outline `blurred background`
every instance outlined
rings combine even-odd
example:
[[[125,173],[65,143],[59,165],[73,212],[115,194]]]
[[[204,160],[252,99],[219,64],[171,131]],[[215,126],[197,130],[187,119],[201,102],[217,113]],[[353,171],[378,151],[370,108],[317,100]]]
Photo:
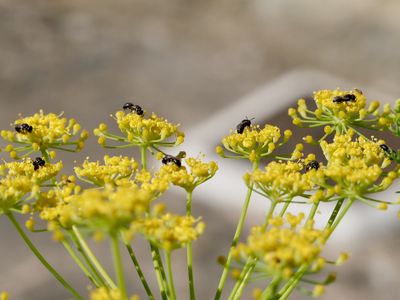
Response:
[[[187,146],[194,155],[200,151],[222,164],[212,153],[220,138],[245,117],[257,117],[255,122],[274,122],[286,127],[291,127],[286,111],[299,97],[310,96],[314,90],[328,88],[361,88],[370,100],[394,101],[400,94],[400,2],[395,0],[314,1],[310,0],[197,0],[78,0],[39,0],[35,1],[0,0],[0,128],[9,128],[19,113],[28,115],[42,109],[48,112],[64,112],[67,117],[74,117],[90,131],[103,121],[111,123],[109,115],[119,109],[127,100],[139,104],[149,112],[153,111],[173,122],[181,123],[181,129],[189,134]],[[400,289],[399,224],[393,211],[384,214],[359,205],[339,231],[336,242],[331,243],[328,255],[337,256],[342,249],[352,253],[351,261],[338,269],[338,282],[327,289],[323,299],[397,299]],[[200,299],[211,299],[220,273],[220,268],[215,262],[216,257],[226,253],[239,214],[242,196],[230,200],[233,206],[217,204],[221,197],[207,191],[206,184],[195,198],[194,214],[202,216],[208,225],[206,234],[195,246],[195,276]],[[26,249],[4,217],[0,221],[0,289],[9,291],[13,300],[43,300],[68,299],[68,295]],[[85,293],[88,284],[59,245],[43,234],[36,234],[34,239],[53,264]],[[79,161],[88,155],[96,160],[105,153],[92,137],[83,152],[77,155],[61,155],[63,161]],[[184,252],[178,252],[176,265],[179,299],[187,299]],[[144,268],[148,277],[152,276],[147,248],[138,240],[133,244],[145,262]],[[183,211],[183,193],[173,192],[168,196],[171,209]],[[107,261],[109,244],[95,245],[96,252]],[[219,176],[229,182],[232,176],[239,180],[243,175],[227,173],[221,168]],[[136,276],[132,275],[131,290],[143,295]],[[248,226],[263,215],[253,209],[250,214]],[[251,299],[251,288],[242,299]],[[352,217],[364,223],[351,223]],[[292,299],[303,299],[299,293]],[[246,171],[247,166],[237,167]]]

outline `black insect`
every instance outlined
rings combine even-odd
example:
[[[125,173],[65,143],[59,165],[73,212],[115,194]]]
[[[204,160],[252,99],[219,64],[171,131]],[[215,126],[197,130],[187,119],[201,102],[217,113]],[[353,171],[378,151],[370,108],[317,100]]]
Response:
[[[336,96],[332,98],[332,102],[337,103],[351,102],[355,102],[356,100],[356,96],[352,94],[346,94],[342,96]]]
[[[174,164],[179,167],[181,167],[181,162],[180,158],[170,155],[165,155],[162,159],[162,163],[166,165],[173,164]]]
[[[144,112],[142,108],[139,105],[128,102],[124,104],[123,107],[124,110],[130,110],[128,111],[133,112],[140,116],[144,114]]]
[[[396,151],[393,151],[390,147],[385,144],[381,144],[380,147],[386,154],[387,157],[391,160],[392,160],[396,159],[397,162],[397,157]]]
[[[34,167],[34,169],[35,171],[39,169],[41,167],[45,166],[45,160],[44,160],[40,157],[36,157],[36,159],[32,162]]]
[[[242,134],[244,131],[246,127],[250,127],[251,126],[251,122],[252,118],[251,120],[246,117],[246,119],[242,120],[236,127],[237,133]]]
[[[33,131],[33,127],[26,123],[21,123],[23,124],[19,124],[15,125],[15,128],[16,132],[23,134],[30,133]]]
[[[307,164],[305,167],[306,172],[310,171],[312,169],[318,170],[320,166],[319,162],[315,160],[313,160],[308,163]]]
[[[386,144],[382,144],[381,143],[380,148],[387,153],[390,153],[391,151],[391,150]]]

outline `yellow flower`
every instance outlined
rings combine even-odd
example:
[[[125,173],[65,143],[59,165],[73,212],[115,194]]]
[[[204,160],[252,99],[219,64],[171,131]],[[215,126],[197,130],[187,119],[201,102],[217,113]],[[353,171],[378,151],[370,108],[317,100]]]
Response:
[[[340,112],[345,112],[344,118],[347,119],[358,117],[359,113],[361,109],[365,108],[366,104],[366,97],[361,93],[357,90],[347,91],[337,89],[335,90],[321,90],[314,93],[314,99],[317,105],[317,107],[323,110],[327,109],[339,118]],[[353,95],[355,98],[355,100],[350,100],[346,101],[340,100],[344,98],[338,98],[346,95]],[[334,100],[337,99],[337,101]]]
[[[94,184],[99,186],[103,186],[110,183],[116,185],[120,179],[124,178],[128,178],[136,171],[138,167],[138,163],[133,159],[127,157],[117,156],[110,157],[107,154],[104,158],[104,164],[102,164],[98,161],[96,162],[92,162],[85,160],[82,165],[74,168],[75,172],[79,178],[89,181]]]
[[[0,179],[0,213],[7,213],[9,209],[19,203],[22,198],[33,190],[34,184],[30,178],[26,176],[15,176],[10,177],[8,176]]]
[[[147,147],[155,145],[170,147],[183,143],[184,138],[184,134],[177,129],[179,125],[173,124],[153,113],[149,118],[145,118],[144,116],[133,113],[127,113],[123,111],[118,111],[115,115],[115,119],[120,130],[125,136],[120,136],[109,133],[107,126],[104,124],[100,124],[99,127],[94,130],[94,134],[100,138],[104,138],[99,143],[104,146],[114,148],[126,147],[127,145],[125,144],[114,146],[110,146],[106,145],[106,139],[122,143],[126,143],[131,146],[142,146]]]
[[[170,184],[169,180],[164,176],[162,176],[158,173],[156,173],[153,177],[151,173],[145,170],[141,170],[140,172],[137,172],[133,181],[136,185],[140,186],[141,189],[149,193],[152,201],[161,196],[162,192],[163,193],[169,188]]]
[[[15,130],[13,131],[2,130],[0,134],[6,140],[24,145],[15,149],[9,153],[22,152],[28,153],[32,150],[37,151],[43,151],[49,149],[76,151],[82,150],[85,141],[88,137],[87,131],[83,130],[79,136],[80,126],[74,119],[63,118],[62,114],[58,115],[52,113],[46,114],[40,109],[40,112],[28,117],[19,119],[14,122]],[[73,141],[71,140],[75,136],[79,137]]]
[[[100,287],[100,288],[95,289],[90,292],[90,300],[119,300],[123,299],[121,291],[118,289],[108,289],[104,287]],[[129,300],[139,300],[139,297],[136,295],[134,295],[129,298]]]
[[[233,157],[249,158],[253,162],[258,161],[263,157],[270,155],[274,151],[276,147],[287,141],[291,135],[291,131],[285,131],[282,143],[277,144],[281,136],[280,130],[278,127],[266,124],[264,128],[254,125],[245,128],[243,133],[233,132],[222,140],[223,145],[227,151],[232,152],[238,155]],[[221,148],[217,148],[217,153],[223,157],[231,157],[224,154]]]
[[[333,130],[337,133],[344,133],[352,127],[361,127],[369,129],[380,129],[387,128],[391,121],[388,115],[377,116],[376,110],[379,106],[379,102],[372,102],[369,109],[366,109],[366,97],[360,90],[356,89],[348,91],[338,89],[334,90],[321,90],[314,92],[314,98],[317,108],[313,111],[308,108],[304,99],[298,100],[298,109],[290,108],[288,112],[289,116],[293,119],[293,123],[298,126],[304,127],[329,126],[330,130],[325,130],[325,135],[320,139],[325,139]],[[311,143],[312,139],[310,135],[306,140]]]
[[[20,162],[16,162],[6,163],[0,166],[0,174],[7,174],[12,177],[15,176],[26,176],[30,178],[34,183],[40,184],[47,181],[56,176],[60,172],[63,167],[63,165],[61,161],[54,164],[44,163],[44,165],[35,167],[34,161],[30,159],[25,159]]]
[[[6,292],[1,292],[0,295],[0,300],[8,300],[9,298],[8,293]]]
[[[325,287],[322,285],[316,285],[313,290],[312,295],[312,296],[316,298],[317,297],[319,297],[323,295],[325,291]]]
[[[266,166],[264,171],[260,169],[255,170],[252,174],[248,174],[245,178],[248,185],[252,182],[254,182],[255,186],[258,190],[269,198],[274,201],[281,201],[298,195],[302,195],[304,192],[312,190],[315,187],[312,180],[315,175],[316,170],[313,169],[307,172],[304,171],[305,167],[303,163],[290,161],[284,162],[279,162],[273,161]]]
[[[195,219],[191,216],[185,216],[173,215],[168,213],[158,217],[148,217],[133,223],[134,231],[137,231],[141,233],[150,241],[159,247],[164,249],[167,251],[171,251],[175,249],[183,247],[197,239],[204,231],[205,224]]]
[[[203,162],[201,159],[195,158],[189,158],[184,160],[188,166],[191,172],[184,166],[179,167],[174,164],[163,165],[158,173],[158,176],[163,177],[170,181],[173,185],[179,186],[183,188],[190,193],[194,188],[203,183],[215,175],[215,174],[218,169],[216,162],[212,161],[208,163]]]
[[[332,143],[321,141],[321,147],[325,156],[328,160],[327,165],[323,170],[325,176],[339,185],[341,194],[351,197],[358,196],[383,190],[387,188],[398,175],[396,172],[390,172],[384,176],[383,170],[391,161],[386,157],[384,151],[380,148],[379,143],[369,141],[362,137],[353,139],[353,131],[343,135],[336,135]]]
[[[56,205],[42,208],[40,215],[42,219],[52,222],[57,221],[62,227],[69,228],[73,225],[87,227],[92,230],[96,231],[101,229],[107,232],[115,231],[115,230],[128,227],[132,221],[142,216],[148,211],[152,195],[148,191],[144,190],[133,184],[127,187],[123,186],[114,187],[108,186],[102,189],[87,189],[77,194],[69,189],[65,196],[60,199],[60,195],[56,193],[49,195],[56,198]],[[51,204],[51,200],[46,202]]]
[[[246,244],[240,244],[235,248],[234,257],[240,261],[246,261],[248,257],[257,258],[260,262],[265,264],[265,272],[269,274],[279,275],[286,279],[296,272],[298,268],[304,264],[311,264],[319,259],[324,259],[320,257],[321,249],[322,251],[324,232],[313,228],[310,226],[302,228],[297,227],[305,215],[295,216],[291,215],[287,217],[290,228],[283,227],[279,224],[274,226],[275,222],[269,222],[273,226],[266,231],[261,227],[253,227],[249,236]]]

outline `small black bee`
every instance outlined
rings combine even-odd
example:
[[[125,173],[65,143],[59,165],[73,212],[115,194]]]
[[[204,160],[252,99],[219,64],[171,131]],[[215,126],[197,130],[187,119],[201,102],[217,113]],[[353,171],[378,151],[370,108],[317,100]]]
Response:
[[[308,163],[307,164],[305,168],[306,173],[307,172],[311,170],[312,169],[318,170],[320,166],[318,161],[314,160],[313,160]]]
[[[23,124],[19,124],[15,125],[15,128],[16,132],[23,134],[30,133],[33,131],[33,127],[26,123],[21,123]]]
[[[346,94],[342,96],[336,96],[332,98],[332,102],[337,103],[351,102],[355,102],[356,100],[356,96],[352,94]]]
[[[390,153],[391,151],[391,150],[386,144],[382,144],[381,146],[380,144],[380,148],[387,153]]]
[[[397,159],[396,151],[393,151],[390,147],[385,144],[381,144],[383,145],[380,145],[380,148],[385,152],[387,156],[390,160],[394,160],[396,157],[396,161]]]
[[[177,157],[170,155],[165,155],[162,159],[162,163],[166,165],[171,164],[171,163],[177,165],[175,166],[181,167],[181,160]]]
[[[139,105],[128,102],[124,104],[123,107],[124,110],[129,110],[130,112],[134,112],[138,115],[140,116],[144,114],[144,112],[142,108]]]
[[[32,162],[34,167],[34,169],[35,171],[39,169],[41,167],[45,166],[45,160],[44,160],[40,157],[36,157],[36,159]]]
[[[236,126],[237,132],[237,133],[241,134],[243,133],[245,128],[251,126],[251,122],[252,118],[251,120],[246,117],[247,118],[243,120]]]

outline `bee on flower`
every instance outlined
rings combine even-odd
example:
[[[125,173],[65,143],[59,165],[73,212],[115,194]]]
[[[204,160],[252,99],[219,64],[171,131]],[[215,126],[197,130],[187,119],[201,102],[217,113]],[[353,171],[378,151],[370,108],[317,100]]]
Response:
[[[303,195],[305,192],[313,190],[316,186],[314,178],[319,176],[320,171],[316,168],[311,168],[306,172],[307,167],[309,163],[308,160],[304,163],[300,161],[273,161],[266,165],[265,170],[257,169],[251,173],[245,174],[244,178],[247,185],[250,186],[254,183],[254,187],[262,194],[274,202],[290,201],[293,197]]]
[[[63,165],[61,161],[53,164],[47,164],[40,158],[42,162],[40,166],[34,164],[38,162],[38,157],[34,160],[30,159],[25,159],[21,161],[17,162],[13,162],[7,163],[0,165],[0,175],[6,175],[11,177],[24,176],[29,177],[33,182],[39,185],[51,179],[56,177],[62,169]]]
[[[334,90],[321,90],[314,92],[314,100],[317,107],[314,111],[309,109],[304,99],[298,100],[298,105],[297,109],[291,107],[288,111],[289,116],[293,118],[293,124],[303,127],[308,127],[325,126],[325,135],[320,139],[322,140],[332,133],[344,133],[351,128],[361,127],[362,128],[381,130],[387,128],[389,123],[384,116],[379,116],[379,102],[373,101],[367,109],[366,104],[366,97],[360,90],[356,89],[348,91],[338,89]]]
[[[45,114],[41,109],[39,113],[19,119],[14,122],[14,130],[2,130],[0,134],[2,138],[12,143],[18,144],[18,147],[15,147],[11,144],[7,146],[5,150],[9,152],[11,157],[16,159],[20,157],[25,157],[36,151],[44,152],[50,149],[76,152],[82,149],[85,141],[88,137],[88,132],[85,130],[81,130],[81,126],[77,123],[75,119],[68,119],[62,116],[63,114],[57,115],[53,113]]]
[[[99,144],[107,148],[121,148],[138,146],[145,147],[161,146],[162,147],[172,147],[182,144],[184,140],[184,134],[178,130],[179,124],[173,124],[153,113],[147,119],[144,113],[140,114],[123,111],[117,111],[114,118],[123,136],[110,133],[106,124],[102,123],[94,131],[94,135],[98,137]],[[106,140],[114,142],[114,144],[108,144]]]
[[[269,156],[274,151],[276,147],[280,146],[286,142],[291,137],[292,133],[290,130],[286,130],[283,135],[283,140],[279,143],[278,143],[281,138],[281,133],[279,128],[275,126],[266,124],[263,129],[257,125],[249,125],[245,127],[239,132],[237,131],[233,132],[222,140],[223,147],[219,146],[216,149],[217,154],[223,157],[240,159],[238,158],[248,159],[253,162],[259,161],[261,158]],[[224,148],[229,152],[235,153],[233,155],[229,155],[225,153]]]
[[[358,199],[367,204],[376,207],[373,203],[376,202],[381,203],[392,204],[394,203],[374,199],[369,196],[369,194],[380,192],[388,188],[399,175],[397,169],[390,171],[383,171],[391,164],[391,160],[386,156],[380,145],[383,142],[375,142],[367,140],[362,136],[354,138],[354,132],[350,131],[343,135],[336,135],[332,143],[321,141],[321,147],[327,160],[327,165],[322,170],[327,182],[333,182],[337,185],[333,187],[340,196],[346,198]],[[329,188],[325,191],[329,192]]]
[[[170,181],[173,185],[180,186],[188,192],[192,192],[196,187],[208,180],[214,176],[218,169],[217,163],[213,161],[206,163],[200,158],[190,158],[184,159],[187,166],[178,166],[175,164],[164,164],[160,169],[157,176],[164,177]]]

